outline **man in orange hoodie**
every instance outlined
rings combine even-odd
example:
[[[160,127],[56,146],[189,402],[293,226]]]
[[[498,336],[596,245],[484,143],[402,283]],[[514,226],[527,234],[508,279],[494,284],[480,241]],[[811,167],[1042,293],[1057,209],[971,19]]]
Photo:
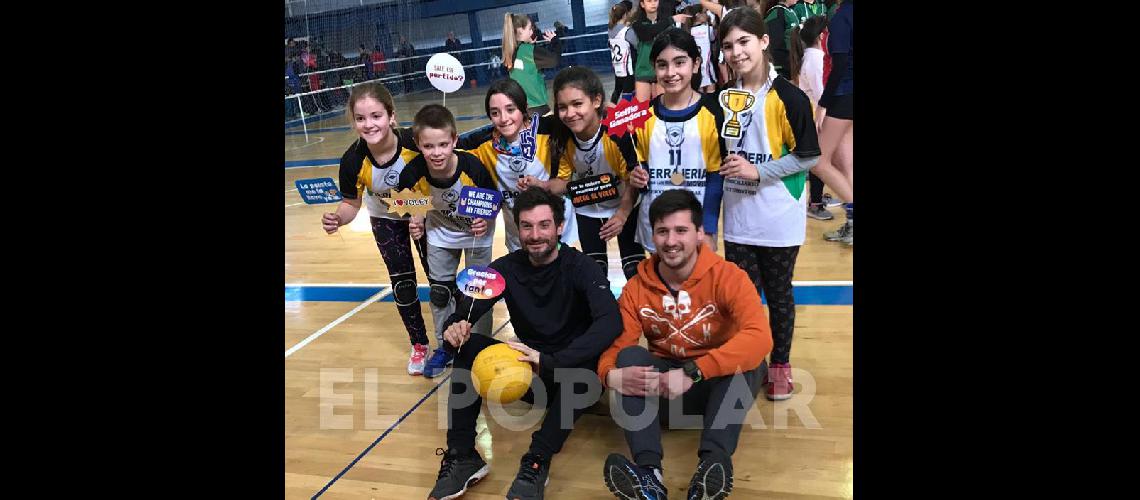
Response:
[[[774,345],[770,328],[755,286],[743,270],[719,256],[704,243],[701,204],[689,190],[668,190],[653,201],[648,212],[657,252],[638,266],[638,273],[624,288],[619,301],[624,331],[599,359],[598,373],[604,385],[615,390],[614,419],[623,427],[633,460],[612,453],[605,462],[604,480],[619,499],[665,499],[667,492],[662,479],[661,421],[664,416],[667,427],[702,428],[696,473],[692,477],[687,498],[724,498],[732,488],[732,455],[735,451],[744,419],[760,389],[761,374],[767,372],[763,361]],[[649,350],[637,344],[643,334],[648,341]]]

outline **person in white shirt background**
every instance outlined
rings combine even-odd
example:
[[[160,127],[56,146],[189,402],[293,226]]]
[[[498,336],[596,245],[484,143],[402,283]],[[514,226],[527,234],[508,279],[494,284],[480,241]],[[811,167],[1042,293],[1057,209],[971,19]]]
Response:
[[[824,52],[821,46],[822,33],[826,26],[826,18],[822,16],[816,16],[806,20],[803,24],[793,35],[791,51],[792,57],[792,74],[797,76],[797,85],[809,96],[814,114],[823,91],[823,80]]]
[[[818,103],[823,91],[824,52],[822,45],[823,33],[827,25],[826,16],[815,16],[807,19],[793,34],[790,52],[791,68],[792,74],[796,76],[796,84],[810,99],[817,126],[821,123],[818,107]],[[810,182],[809,205],[807,211],[809,217],[819,220],[831,220],[835,217],[827,208],[832,205],[828,196],[823,195],[823,181],[813,174],[808,177]],[[838,207],[839,203],[837,199],[833,204]]]

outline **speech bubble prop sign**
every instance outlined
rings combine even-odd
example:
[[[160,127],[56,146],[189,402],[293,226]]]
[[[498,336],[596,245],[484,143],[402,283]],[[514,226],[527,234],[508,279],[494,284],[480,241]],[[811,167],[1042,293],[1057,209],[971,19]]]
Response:
[[[505,280],[499,272],[490,267],[478,266],[470,266],[457,273],[456,280],[457,286],[462,293],[474,299],[489,299],[497,297],[505,291]]]
[[[491,219],[495,218],[501,206],[502,194],[497,190],[479,188],[466,186],[461,189],[459,198],[455,212],[457,215],[475,218]]]
[[[302,199],[306,204],[319,204],[339,202],[343,199],[333,179],[331,178],[316,178],[314,179],[304,179],[296,180],[295,184]]]
[[[609,134],[615,136],[621,136],[625,134],[627,130],[631,133],[642,128],[649,117],[649,102],[645,101],[633,101],[623,100],[617,105],[608,109],[605,121]]]
[[[567,184],[567,189],[571,196],[571,201],[574,207],[581,207],[619,198],[617,187],[617,177],[611,174],[602,174],[595,176],[587,177]]]
[[[426,75],[430,83],[437,89],[445,93],[449,93],[454,92],[462,87],[465,80],[465,70],[460,62],[452,55],[445,53],[435,53],[428,61],[426,65]]]
[[[412,189],[406,189],[402,191],[391,190],[391,198],[383,199],[388,205],[388,213],[394,213],[400,215],[411,215],[421,217],[425,216],[428,211],[434,209],[431,198],[432,197],[423,195]]]

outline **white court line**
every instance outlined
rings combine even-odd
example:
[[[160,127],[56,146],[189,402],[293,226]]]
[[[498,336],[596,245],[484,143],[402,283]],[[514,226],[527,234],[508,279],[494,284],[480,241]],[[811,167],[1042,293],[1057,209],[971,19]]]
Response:
[[[289,358],[288,357],[345,320],[366,307],[371,304],[378,301],[391,294],[393,290],[392,288],[387,288],[374,295],[348,312],[306,338],[285,352],[285,358]]]
[[[288,205],[285,205],[285,208],[288,208],[294,206],[302,205],[306,204],[303,202],[299,202],[301,203],[296,203]]]
[[[324,142],[325,138],[323,136],[317,138],[320,140],[314,141],[308,141],[303,145],[291,148],[285,150],[285,152],[298,150],[306,147]]]
[[[342,284],[330,283],[295,283],[291,284],[287,283],[285,287],[336,287],[359,288],[391,287],[391,285],[386,283],[378,284],[362,284],[348,283]],[[853,281],[849,280],[845,281],[840,280],[838,281],[792,281],[793,286],[853,286]],[[419,285],[419,287],[429,287],[429,285]]]
[[[293,188],[285,191],[286,193],[291,192],[297,191],[297,188]]]
[[[847,280],[849,281],[792,281],[793,286],[853,286],[853,281]]]

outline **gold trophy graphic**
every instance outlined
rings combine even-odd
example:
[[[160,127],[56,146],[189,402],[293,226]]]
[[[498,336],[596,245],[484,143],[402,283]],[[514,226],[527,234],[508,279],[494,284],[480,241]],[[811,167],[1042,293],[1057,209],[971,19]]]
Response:
[[[722,137],[727,138],[739,139],[742,134],[740,121],[737,118],[740,113],[752,107],[756,99],[750,92],[744,90],[734,89],[728,89],[721,92],[720,97],[720,101],[723,107],[731,113],[730,119],[725,122],[722,128]]]

